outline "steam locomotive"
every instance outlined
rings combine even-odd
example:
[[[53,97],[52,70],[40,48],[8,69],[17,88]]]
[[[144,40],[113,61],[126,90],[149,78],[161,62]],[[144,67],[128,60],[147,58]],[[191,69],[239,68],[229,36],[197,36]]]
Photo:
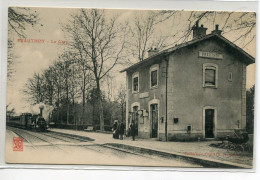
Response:
[[[32,129],[43,131],[45,131],[48,127],[48,125],[45,119],[43,118],[42,113],[43,108],[40,108],[40,114],[36,115],[34,115],[30,113],[23,113],[19,116],[13,116],[7,117],[7,125],[8,125],[21,128],[33,130]]]
[[[45,131],[48,127],[48,126],[45,120],[42,116],[38,115],[33,115],[30,113],[23,113],[19,116],[12,116],[8,117],[7,123],[8,125],[21,128],[33,130],[32,129],[43,131]]]

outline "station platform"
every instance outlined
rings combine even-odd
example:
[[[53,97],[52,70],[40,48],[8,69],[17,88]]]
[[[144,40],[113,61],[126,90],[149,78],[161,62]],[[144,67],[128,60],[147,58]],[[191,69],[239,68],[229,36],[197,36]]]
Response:
[[[159,154],[163,156],[173,156],[177,158],[182,158],[207,164],[207,162],[210,164],[214,163],[220,165],[220,167],[240,168],[244,168],[249,169],[253,168],[253,158],[251,153],[245,152],[238,152],[220,148],[210,146],[210,144],[215,143],[221,143],[221,141],[216,141],[214,140],[210,141],[188,142],[172,142],[158,141],[155,139],[142,139],[137,137],[134,142],[131,137],[126,137],[122,140],[118,139],[113,139],[112,134],[109,133],[80,131],[64,129],[51,128],[47,130],[51,131],[58,132],[82,136],[94,139],[94,143],[102,145],[112,146],[116,148],[127,149],[130,151],[146,152],[150,154]]]

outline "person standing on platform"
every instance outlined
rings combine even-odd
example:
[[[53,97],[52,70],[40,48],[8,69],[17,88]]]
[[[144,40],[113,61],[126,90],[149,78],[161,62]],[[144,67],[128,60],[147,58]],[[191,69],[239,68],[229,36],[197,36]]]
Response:
[[[134,121],[132,121],[131,125],[130,123],[130,128],[131,134],[133,141],[135,141],[136,127]]]
[[[118,139],[119,138],[118,135],[118,125],[117,120],[115,120],[113,126],[112,130],[113,132],[113,137],[114,139]]]
[[[123,140],[123,138],[125,127],[123,123],[124,122],[121,122],[119,128],[119,134],[120,140]]]

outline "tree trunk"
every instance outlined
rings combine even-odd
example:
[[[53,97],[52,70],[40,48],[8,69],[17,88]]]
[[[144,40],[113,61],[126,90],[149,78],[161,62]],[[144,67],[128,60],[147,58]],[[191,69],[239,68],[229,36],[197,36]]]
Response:
[[[58,121],[61,125],[62,122],[60,120],[60,106],[59,108],[60,100],[60,91],[58,87],[58,94],[57,107],[58,110],[56,111],[58,112],[57,117],[57,123]]]
[[[62,108],[60,108],[61,94],[61,89],[59,89],[59,105],[58,103],[59,109],[59,115],[61,124],[63,124],[63,120],[62,113],[63,115]]]
[[[103,131],[104,131],[104,125],[103,110],[103,106],[101,97],[102,96],[98,97],[98,104],[99,114],[100,126],[100,130]]]
[[[82,98],[82,121],[84,121],[85,117],[85,103],[86,105],[85,101],[86,97],[85,98],[86,84],[86,80],[85,73],[83,79],[83,83]]]
[[[97,96],[98,102],[98,110],[99,116],[100,126],[100,130],[103,131],[104,131],[104,122],[103,111],[102,96],[101,90],[100,87],[100,82],[98,78],[96,78],[97,87],[98,97]]]
[[[85,92],[83,92],[83,98],[82,96],[83,100],[82,111],[82,119],[84,122],[85,116]]]
[[[92,124],[94,128],[95,122],[95,102],[93,102],[92,113]]]
[[[73,96],[72,101],[72,111],[73,117],[73,121],[72,121],[74,124],[75,126],[75,101]]]
[[[69,112],[70,110],[69,105],[69,101],[67,101],[67,126],[69,123]]]
[[[122,104],[122,113],[121,111],[122,115],[122,124],[124,121],[124,106]]]
[[[69,101],[69,91],[67,79],[66,80],[66,94],[67,108],[67,118],[65,119],[67,119],[66,123],[68,126],[69,122],[69,115],[70,111],[69,113],[70,109],[69,104],[70,106]]]

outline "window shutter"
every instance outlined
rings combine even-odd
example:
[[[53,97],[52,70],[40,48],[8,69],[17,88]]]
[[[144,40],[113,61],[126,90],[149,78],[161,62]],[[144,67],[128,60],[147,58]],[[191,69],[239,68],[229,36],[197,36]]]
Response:
[[[151,73],[151,85],[152,87],[157,85],[157,70],[153,71]]]
[[[138,91],[138,77],[135,77],[133,81],[134,91]]]
[[[217,72],[213,69],[206,69],[205,72],[205,84],[211,85],[215,85],[215,72]]]

